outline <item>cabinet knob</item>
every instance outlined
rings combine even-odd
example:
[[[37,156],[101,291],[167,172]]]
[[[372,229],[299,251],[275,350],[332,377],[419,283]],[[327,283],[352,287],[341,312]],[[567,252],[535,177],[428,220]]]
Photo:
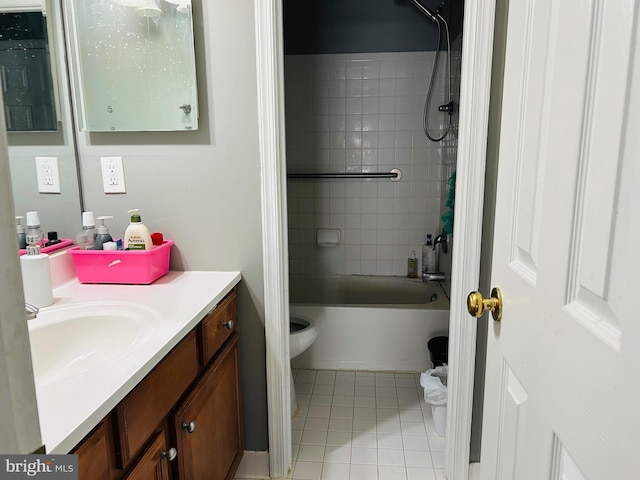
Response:
[[[161,455],[162,460],[163,459],[168,459],[168,461],[172,462],[177,456],[177,449],[175,448],[171,448],[167,451],[163,451]]]
[[[182,424],[182,429],[186,430],[188,433],[192,433],[195,431],[196,427],[196,425],[194,421],[188,422],[190,423],[184,422]]]
[[[223,326],[228,329],[231,330],[234,328],[234,324],[233,320],[228,320],[223,323]]]

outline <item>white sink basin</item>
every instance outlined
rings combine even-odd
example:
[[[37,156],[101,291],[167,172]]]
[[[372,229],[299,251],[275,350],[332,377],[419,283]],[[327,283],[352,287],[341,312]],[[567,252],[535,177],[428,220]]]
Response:
[[[43,385],[77,376],[135,351],[137,345],[153,334],[160,324],[162,317],[157,311],[151,308],[128,302],[95,302],[41,310],[36,319],[29,322],[30,341],[35,381],[36,385]]]

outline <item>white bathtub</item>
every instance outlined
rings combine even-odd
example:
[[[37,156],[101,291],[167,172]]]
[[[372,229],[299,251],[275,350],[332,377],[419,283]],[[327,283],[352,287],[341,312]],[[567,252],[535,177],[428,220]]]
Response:
[[[423,371],[431,367],[426,341],[433,336],[448,335],[449,303],[439,283],[424,283],[419,280],[400,277],[360,276],[311,276],[295,275],[290,278],[290,310],[292,315],[299,315],[315,320],[319,333],[315,342],[308,350],[292,361],[293,368],[364,370]]]

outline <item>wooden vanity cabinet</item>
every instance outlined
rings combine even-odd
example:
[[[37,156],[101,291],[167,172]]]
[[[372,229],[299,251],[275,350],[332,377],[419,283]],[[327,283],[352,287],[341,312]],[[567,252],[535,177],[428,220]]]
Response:
[[[223,479],[231,478],[237,468],[243,452],[240,407],[240,396],[238,378],[238,338],[236,334],[226,345],[173,415],[173,424],[178,452],[177,465],[180,479],[198,480]]]
[[[239,373],[236,294],[233,290],[120,402],[103,422],[73,450],[79,455],[79,480],[232,480],[243,453]]]

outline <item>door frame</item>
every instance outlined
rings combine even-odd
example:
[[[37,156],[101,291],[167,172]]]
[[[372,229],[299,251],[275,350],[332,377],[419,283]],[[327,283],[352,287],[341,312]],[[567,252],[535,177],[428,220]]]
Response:
[[[452,274],[449,343],[450,358],[445,473],[449,480],[468,480],[475,363],[476,322],[470,321],[464,308],[466,293],[478,288],[480,263],[485,171],[493,44],[495,0],[466,0],[465,9],[460,101],[459,130],[457,174]],[[291,467],[290,368],[288,333],[289,301],[288,270],[284,102],[282,0],[255,0],[257,87],[261,170],[263,259],[265,294],[265,327],[270,474],[274,478],[285,477]]]

